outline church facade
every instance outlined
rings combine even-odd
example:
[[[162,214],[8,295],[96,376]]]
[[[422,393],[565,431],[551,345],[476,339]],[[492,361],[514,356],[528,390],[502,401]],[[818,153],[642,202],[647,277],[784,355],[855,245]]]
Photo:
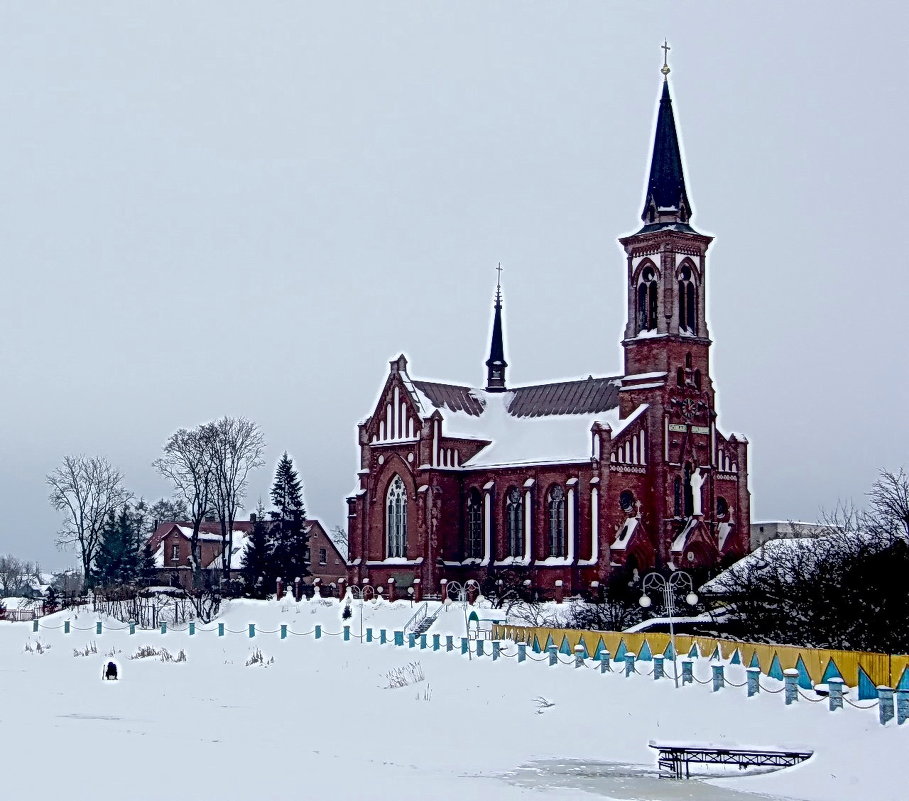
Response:
[[[665,64],[664,75],[641,229],[619,240],[626,254],[627,323],[623,335],[624,371],[619,375],[514,387],[507,385],[501,290],[497,288],[485,388],[425,381],[412,377],[404,355],[392,361],[378,404],[358,429],[360,467],[356,491],[348,498],[349,582],[383,588],[387,595],[443,595],[454,586],[516,578],[539,598],[585,593],[602,585],[615,569],[710,568],[748,553],[750,523],[747,439],[717,429],[714,386],[710,369],[711,340],[706,321],[708,253],[712,238],[693,229]]]

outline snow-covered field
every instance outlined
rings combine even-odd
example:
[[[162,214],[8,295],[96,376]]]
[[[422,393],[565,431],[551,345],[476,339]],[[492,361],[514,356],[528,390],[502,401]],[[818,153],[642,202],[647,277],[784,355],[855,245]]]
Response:
[[[905,798],[909,769],[909,727],[879,726],[875,710],[828,713],[825,703],[785,706],[781,694],[746,699],[744,689],[691,686],[676,690],[671,681],[530,662],[409,649],[356,641],[360,628],[358,602],[350,622],[354,640],[342,641],[338,603],[236,601],[226,605],[219,620],[235,632],[219,638],[216,631],[168,632],[93,631],[97,615],[60,613],[43,619],[36,635],[28,623],[0,623],[1,715],[6,797],[237,800],[282,796],[295,797],[440,799],[495,798],[743,799],[746,790],[778,798],[895,800]],[[713,785],[655,779],[655,754],[647,745],[649,740],[815,750],[815,757],[799,766],[775,773],[715,780]],[[409,603],[366,605],[363,625],[399,629],[413,613]],[[408,686],[389,688],[389,672],[418,660],[426,679]],[[463,610],[443,611],[430,633],[464,633]],[[317,622],[325,628],[324,638],[260,633],[249,639],[247,624],[274,631],[284,622],[292,632],[311,632]],[[186,662],[164,662],[159,658],[129,659],[143,646],[186,654]],[[102,667],[111,657],[120,664],[120,681],[101,681]],[[730,681],[745,681],[740,667],[729,668]],[[260,648],[266,664],[246,662]],[[696,675],[707,679],[708,665],[696,664]],[[65,635],[61,624],[69,617],[75,630]]]

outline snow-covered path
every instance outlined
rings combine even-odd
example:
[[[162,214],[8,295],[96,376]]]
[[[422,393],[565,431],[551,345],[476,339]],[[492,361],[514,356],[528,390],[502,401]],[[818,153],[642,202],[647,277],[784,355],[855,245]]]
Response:
[[[8,797],[129,798],[135,801],[171,797],[228,801],[284,794],[330,794],[334,799],[415,798],[576,799],[588,790],[618,798],[732,798],[731,788],[805,799],[855,799],[857,792],[880,801],[905,798],[909,728],[880,727],[873,712],[850,710],[830,715],[824,704],[801,703],[787,708],[778,694],[745,700],[744,690],[727,688],[716,694],[701,686],[674,689],[672,681],[599,674],[598,670],[475,658],[325,637],[230,634],[220,639],[215,632],[103,632],[45,629],[33,635],[30,623],[0,625],[0,711]],[[816,757],[796,768],[772,774],[723,780],[725,795],[698,783],[591,781],[583,766],[605,775],[613,762],[654,768],[648,740],[814,749]],[[342,628],[337,604],[233,602],[220,618],[230,630],[245,631],[248,622],[270,631],[287,622],[292,632],[309,632],[318,622],[330,633]],[[413,611],[405,603],[367,608],[366,625],[400,628]],[[426,680],[406,687],[387,689],[389,671],[419,660]],[[184,664],[128,658],[144,645],[187,653]],[[462,615],[443,613],[432,631],[460,633]],[[122,668],[119,682],[100,681],[102,666],[111,652]],[[246,666],[249,656],[258,648],[273,664]],[[84,611],[72,625],[89,628],[98,617]],[[40,654],[23,650],[40,642],[52,648]],[[62,613],[42,620],[46,626],[62,625]],[[72,655],[94,642],[98,654]],[[554,705],[541,710],[535,699],[543,697]],[[706,664],[696,670],[706,678]]]

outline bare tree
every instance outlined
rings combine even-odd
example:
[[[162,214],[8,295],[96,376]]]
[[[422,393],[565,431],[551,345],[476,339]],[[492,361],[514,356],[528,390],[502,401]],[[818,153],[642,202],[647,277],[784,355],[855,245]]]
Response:
[[[883,472],[868,493],[869,505],[865,511],[843,504],[826,517],[822,535],[812,538],[771,540],[706,585],[718,595],[737,622],[742,636],[752,640],[820,647],[902,653],[909,651],[909,630],[904,623],[909,617],[909,597],[905,590],[905,577],[909,569],[909,534],[906,527],[909,493],[909,479],[903,471],[896,473]]]
[[[243,417],[233,418],[225,416],[210,424],[214,498],[214,507],[220,521],[222,537],[222,567],[225,579],[229,578],[231,553],[233,548],[233,528],[237,513],[245,497],[249,474],[253,470],[264,465],[263,453],[265,446],[264,437],[255,423]]]
[[[330,529],[330,538],[346,558],[349,558],[349,539],[347,530],[343,526],[335,525]]]
[[[909,538],[909,475],[901,469],[897,472],[881,471],[879,477],[868,494],[870,499],[870,507],[867,513],[865,523],[867,527],[881,533]]]
[[[48,499],[54,508],[67,514],[57,541],[59,546],[76,545],[81,560],[83,573],[90,584],[93,562],[99,546],[101,532],[108,514],[131,498],[131,493],[123,486],[123,475],[103,457],[88,457],[82,455],[65,457],[62,464],[45,478],[51,489]]]
[[[181,428],[169,437],[163,448],[163,455],[153,462],[154,468],[174,485],[175,498],[185,504],[192,527],[190,543],[190,565],[193,575],[193,583],[196,588],[201,587],[202,562],[199,533],[202,522],[214,507],[213,432],[209,423],[191,429]]]
[[[0,592],[4,597],[8,597],[18,595],[21,591],[23,582],[27,580],[27,564],[12,555],[8,554],[0,558]]]

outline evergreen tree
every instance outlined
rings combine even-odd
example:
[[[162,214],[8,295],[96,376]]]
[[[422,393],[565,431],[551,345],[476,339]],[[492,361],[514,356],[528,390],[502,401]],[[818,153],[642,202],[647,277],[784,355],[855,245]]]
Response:
[[[52,583],[48,587],[45,593],[44,609],[46,614],[51,614],[57,611],[60,605],[59,597],[57,592]]]
[[[302,578],[310,574],[306,562],[306,553],[309,536],[305,518],[305,511],[302,496],[302,486],[292,461],[285,451],[278,464],[271,492],[271,498],[274,508],[271,514],[272,521],[271,536],[273,542],[272,571],[272,578],[282,577],[287,586],[291,586],[296,577]]]
[[[270,532],[272,525],[267,519],[264,507],[260,501],[257,507],[256,520],[247,539],[247,544],[241,560],[241,573],[243,580],[245,594],[249,597],[262,599],[270,595],[276,575],[273,563],[273,543]]]
[[[103,587],[120,587],[134,583],[139,577],[140,569],[144,567],[143,551],[145,547],[144,537],[142,531],[144,517],[136,512],[126,503],[118,513],[112,510],[109,514],[101,533],[101,539],[94,565],[94,576],[96,584]]]

